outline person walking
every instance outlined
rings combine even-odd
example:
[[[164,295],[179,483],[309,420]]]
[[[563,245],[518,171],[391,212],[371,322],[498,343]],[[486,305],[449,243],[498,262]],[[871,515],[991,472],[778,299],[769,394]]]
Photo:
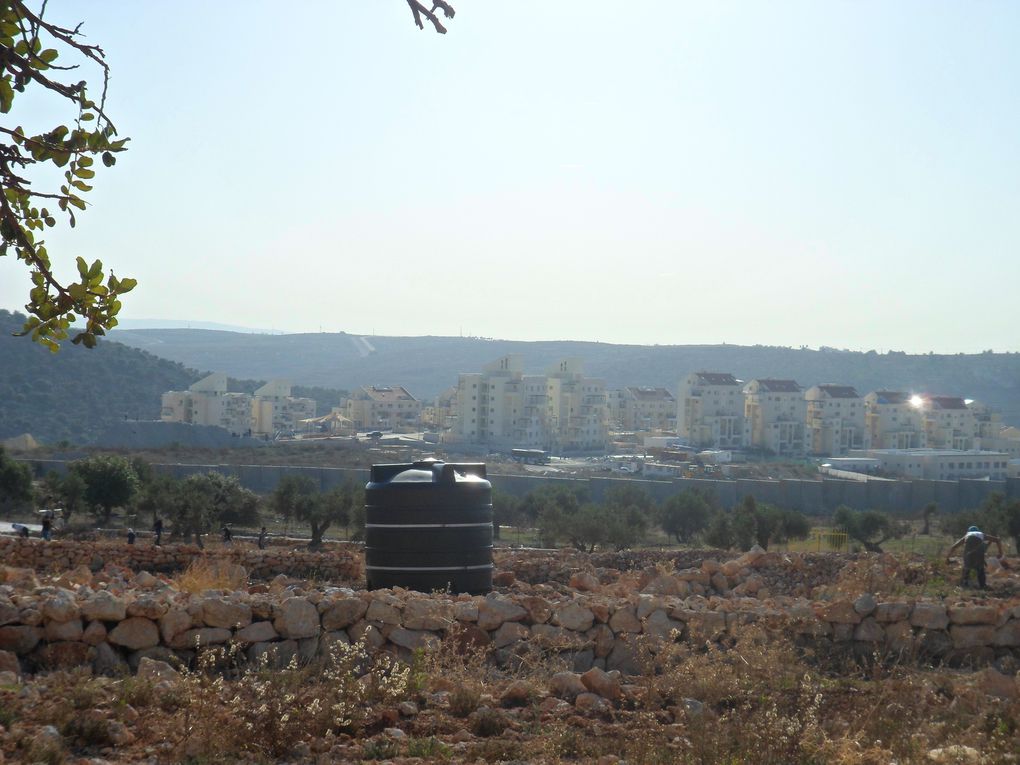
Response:
[[[993,543],[997,544],[999,557],[1003,557],[1003,549],[1000,539],[995,536],[981,532],[977,526],[971,526],[963,537],[956,542],[948,551],[946,560],[949,562],[953,552],[963,545],[963,564],[961,586],[965,587],[969,586],[970,574],[972,570],[976,573],[979,589],[987,589],[985,565],[985,554],[989,545]]]
[[[130,545],[134,545],[136,540],[136,534],[132,528],[127,528],[127,543]]]
[[[163,531],[163,521],[160,517],[156,517],[153,525],[154,539],[154,543],[157,547],[161,545],[161,539]]]
[[[42,526],[41,531],[42,538],[47,541],[50,541],[52,533],[52,520],[49,515],[43,517],[41,525]]]
[[[262,526],[257,541],[258,549],[262,550],[266,549],[267,530],[265,526]]]
[[[228,525],[224,524],[221,529],[222,541],[224,544],[228,544],[232,543],[232,534],[230,529]]]

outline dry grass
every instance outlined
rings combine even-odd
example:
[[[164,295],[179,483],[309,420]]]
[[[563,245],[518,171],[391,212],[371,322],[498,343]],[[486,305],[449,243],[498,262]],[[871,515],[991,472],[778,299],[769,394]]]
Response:
[[[591,762],[609,754],[632,763],[695,763],[699,765],[861,763],[931,764],[930,750],[955,746],[974,747],[984,763],[1015,763],[1020,749],[1020,701],[1002,701],[983,694],[974,674],[897,663],[886,657],[815,656],[783,633],[757,623],[741,628],[724,647],[714,643],[689,644],[678,638],[639,641],[638,652],[645,669],[610,713],[595,716],[574,709],[552,714],[539,710],[553,671],[563,667],[559,650],[542,659],[521,643],[521,660],[504,669],[495,668],[491,648],[473,646],[459,630],[434,649],[417,651],[410,665],[400,664],[386,654],[371,657],[362,645],[337,644],[327,659],[306,667],[295,661],[275,670],[267,662],[248,663],[237,649],[206,650],[171,690],[132,677],[116,681],[80,673],[41,674],[32,684],[32,693],[0,688],[0,706],[11,728],[0,744],[8,761],[72,761],[100,750],[110,762],[132,762],[143,758],[144,747],[163,747],[171,762],[304,761],[326,751],[330,761],[418,757],[433,760],[468,761]],[[500,710],[498,699],[510,681],[525,677],[538,693],[528,705]],[[127,722],[140,738],[134,748],[106,750],[112,721]],[[63,735],[63,748],[32,744],[42,725],[54,725]],[[420,714],[407,716],[397,712],[401,702],[413,702]],[[408,738],[399,741],[382,731],[402,727]],[[467,743],[457,743],[466,730],[474,735]]]
[[[174,578],[174,585],[179,591],[198,594],[208,590],[228,590],[244,588],[247,584],[247,573],[244,568],[236,564],[214,558],[204,557],[195,557],[184,572]]]

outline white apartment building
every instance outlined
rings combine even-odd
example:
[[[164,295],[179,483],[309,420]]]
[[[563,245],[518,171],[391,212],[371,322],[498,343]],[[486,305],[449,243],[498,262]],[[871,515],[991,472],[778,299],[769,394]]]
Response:
[[[696,372],[681,380],[678,386],[677,403],[677,430],[679,438],[685,443],[702,448],[728,449],[741,448],[748,445],[750,436],[746,417],[743,387],[744,383],[728,373],[708,372]]]
[[[973,450],[978,433],[978,424],[974,413],[963,398],[952,396],[942,396],[923,395],[911,397],[911,405],[917,408],[921,419],[923,448],[938,449]]]
[[[289,382],[278,380],[269,382],[256,390],[252,400],[251,430],[254,435],[272,435],[283,432],[293,432],[302,429],[302,420],[314,418],[316,413],[316,403],[314,399],[291,396],[291,386]]]
[[[864,400],[852,386],[824,384],[811,387],[804,394],[806,405],[806,434],[808,447],[811,453],[819,455],[838,456],[845,455],[852,449],[864,448],[865,420],[865,409]]]
[[[179,422],[197,425],[218,426],[237,436],[248,434],[251,428],[252,414],[252,397],[244,393],[228,392],[227,377],[225,373],[213,373],[191,385],[187,391],[170,391],[163,394],[161,404],[161,420],[168,422]]]
[[[313,399],[291,397],[291,385],[284,381],[273,381],[256,390],[255,395],[227,391],[228,379],[225,373],[214,373],[194,383],[187,391],[170,391],[162,395],[161,420],[223,427],[234,435],[269,435],[301,429],[301,420],[315,417],[316,403]]]
[[[913,402],[911,394],[900,391],[877,390],[864,396],[865,410],[865,426],[864,449],[896,449],[900,450],[921,448],[923,439],[923,430],[916,406]]]
[[[463,373],[459,375],[456,399],[456,420],[450,441],[486,445],[496,449],[535,448],[558,452],[604,450],[608,442],[608,412],[603,381],[584,377],[580,360],[566,359],[543,375],[524,375],[522,358],[514,353],[491,363],[478,373]]]
[[[676,423],[677,405],[675,397],[665,388],[639,387],[629,386],[622,389],[607,391],[610,423],[614,429],[624,431],[674,431]]]
[[[356,391],[346,403],[346,415],[358,430],[369,430],[382,429],[404,431],[414,431],[420,424],[422,404],[402,386],[365,386]]]
[[[805,452],[806,403],[801,386],[792,380],[766,379],[755,379],[744,387],[745,414],[750,432],[750,446],[782,456],[802,456]]]
[[[851,451],[850,456],[878,461],[883,472],[910,478],[935,480],[984,479],[1003,480],[1007,477],[1009,469],[1009,455],[1003,452],[966,450],[917,448],[919,449],[868,449]]]

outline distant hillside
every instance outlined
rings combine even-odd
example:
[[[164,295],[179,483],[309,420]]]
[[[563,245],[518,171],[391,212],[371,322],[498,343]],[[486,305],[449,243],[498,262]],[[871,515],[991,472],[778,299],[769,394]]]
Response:
[[[89,350],[67,343],[55,354],[23,337],[15,337],[11,334],[21,329],[25,317],[0,309],[0,439],[28,432],[45,444],[66,440],[76,443],[88,443],[110,424],[125,419],[159,419],[162,392],[185,388],[205,374],[176,361],[171,361],[123,344],[102,340],[95,349]],[[316,398],[319,411],[326,412],[339,402],[342,392],[320,388],[295,387],[294,395]],[[250,392],[263,383],[257,380],[230,380],[230,389]],[[219,370],[218,364],[208,368]]]
[[[508,353],[522,353],[527,369],[538,373],[566,356],[582,357],[588,374],[604,378],[610,387],[629,385],[663,386],[675,392],[678,380],[694,370],[730,371],[744,380],[756,377],[789,377],[806,386],[824,382],[850,383],[862,394],[882,387],[934,393],[953,394],[984,401],[1001,410],[1006,421],[1020,425],[1020,354],[919,355],[829,351],[757,346],[644,346],[565,341],[529,342],[450,337],[362,337],[343,333],[264,335],[190,329],[115,330],[114,339],[192,367],[223,371],[235,377],[265,379],[281,377],[307,385],[352,389],[368,384],[402,384],[418,397],[430,397],[456,383],[458,372],[477,371],[484,364]]]

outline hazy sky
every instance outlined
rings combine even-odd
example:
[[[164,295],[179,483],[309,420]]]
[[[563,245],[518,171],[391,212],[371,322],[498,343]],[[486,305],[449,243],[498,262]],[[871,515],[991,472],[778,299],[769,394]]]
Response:
[[[447,36],[416,30],[404,0],[156,2],[50,0],[51,18],[84,23],[88,38],[104,47],[114,73],[109,109],[131,148],[113,170],[102,172],[77,229],[47,236],[53,258],[98,257],[141,284],[125,301],[124,317],[203,320],[296,331],[456,335],[672,344],[727,342],[934,351],[1020,350],[1020,2],[998,2],[601,2],[597,0],[457,0]],[[0,306],[19,309],[27,294],[27,272],[10,257],[0,260]],[[36,128],[61,113],[23,103],[11,120]]]

